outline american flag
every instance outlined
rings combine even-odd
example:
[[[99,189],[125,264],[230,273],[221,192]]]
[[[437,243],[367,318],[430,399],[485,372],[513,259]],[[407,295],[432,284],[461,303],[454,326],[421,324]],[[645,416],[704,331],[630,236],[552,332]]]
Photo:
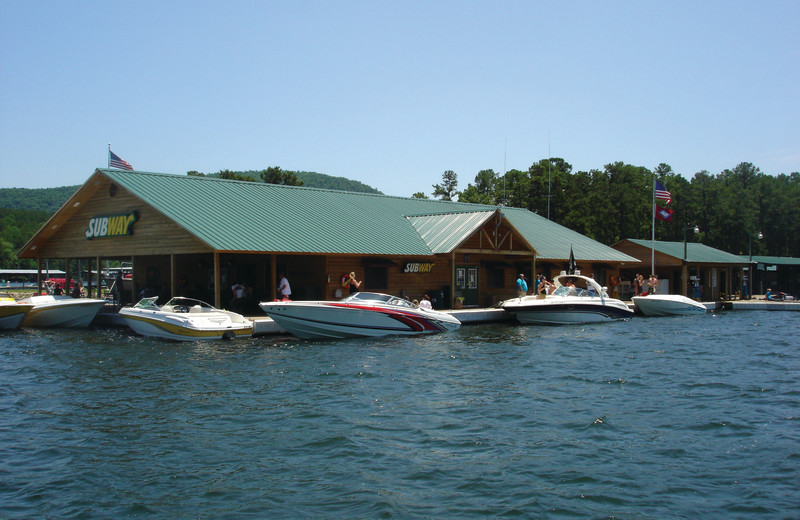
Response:
[[[655,183],[655,198],[660,200],[664,200],[668,205],[671,201],[671,197],[670,193],[664,186],[660,181],[656,180]]]
[[[109,149],[109,167],[113,168],[131,170],[135,169],[128,162],[122,159],[111,151]]]

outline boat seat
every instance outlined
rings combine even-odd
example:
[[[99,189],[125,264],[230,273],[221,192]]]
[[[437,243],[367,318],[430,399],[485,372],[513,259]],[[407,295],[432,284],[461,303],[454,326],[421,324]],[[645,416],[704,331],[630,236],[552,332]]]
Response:
[[[203,308],[199,305],[195,305],[191,307],[189,311],[191,313],[200,313],[204,312]]]

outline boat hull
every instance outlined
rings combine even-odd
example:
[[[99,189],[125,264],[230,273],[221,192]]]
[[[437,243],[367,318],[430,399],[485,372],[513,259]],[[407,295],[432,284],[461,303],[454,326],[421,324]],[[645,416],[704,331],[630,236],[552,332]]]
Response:
[[[87,327],[105,304],[105,300],[82,298],[73,298],[69,296],[33,296],[21,301],[25,303],[33,304],[33,308],[28,313],[22,323],[22,327],[49,327],[78,328]]]
[[[177,341],[198,341],[243,338],[252,336],[253,330],[252,322],[243,318],[241,323],[233,320],[229,314],[224,311],[219,311],[215,313],[203,313],[204,317],[187,314],[174,314],[130,308],[123,308],[119,313],[129,327],[135,332],[143,336],[154,337]]]
[[[526,305],[523,301],[518,305],[503,304],[504,310],[514,313],[517,320],[525,324],[555,324],[560,325],[603,322],[630,319],[634,314],[625,304],[619,305],[603,304],[598,297],[597,302],[548,301],[544,299],[536,300]]]
[[[707,311],[706,307],[700,303],[683,296],[677,295],[649,295],[647,296],[637,296],[632,298],[636,310],[646,316],[657,316],[692,315],[705,314]]]
[[[260,306],[274,321],[289,333],[305,339],[375,337],[391,335],[408,335],[437,333],[455,330],[460,327],[460,322],[449,314],[421,309],[396,309],[376,304],[357,304],[338,302],[316,301],[318,302],[262,302]]]
[[[27,314],[33,307],[33,305],[25,304],[21,304],[14,302],[0,305],[0,329],[7,330],[16,329],[20,327]]]

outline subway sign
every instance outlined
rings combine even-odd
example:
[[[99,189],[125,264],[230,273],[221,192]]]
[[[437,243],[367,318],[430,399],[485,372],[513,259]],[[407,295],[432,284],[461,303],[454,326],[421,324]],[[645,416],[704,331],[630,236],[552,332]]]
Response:
[[[431,272],[434,266],[434,262],[423,263],[425,262],[406,262],[403,266],[402,273],[406,274],[429,273]]]
[[[138,214],[134,211],[127,214],[90,218],[88,228],[85,233],[87,240],[98,238],[124,236],[133,234],[133,225],[138,219]]]

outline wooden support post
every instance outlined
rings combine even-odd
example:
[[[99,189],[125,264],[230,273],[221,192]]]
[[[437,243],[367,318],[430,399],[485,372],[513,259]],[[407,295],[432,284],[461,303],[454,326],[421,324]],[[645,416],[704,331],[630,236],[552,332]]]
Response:
[[[449,300],[451,309],[454,308],[455,298],[456,271],[456,257],[455,252],[451,252],[451,279]]]
[[[134,304],[138,302],[136,288],[136,277],[135,260],[135,256],[131,256],[131,276],[132,274],[131,283],[131,303]]]
[[[270,301],[277,298],[277,256],[273,253],[270,257],[270,280],[268,284],[271,296],[268,301]]]
[[[176,283],[175,262],[175,255],[170,253],[170,298],[175,297],[176,295]]]
[[[40,295],[42,291],[42,261],[41,257],[37,256],[37,295]]]
[[[96,290],[98,299],[103,299],[102,288],[102,281],[101,260],[99,256],[95,258],[96,262]]]
[[[221,309],[221,284],[220,279],[221,275],[220,260],[220,255],[216,250],[213,254],[214,268],[214,306]]]

